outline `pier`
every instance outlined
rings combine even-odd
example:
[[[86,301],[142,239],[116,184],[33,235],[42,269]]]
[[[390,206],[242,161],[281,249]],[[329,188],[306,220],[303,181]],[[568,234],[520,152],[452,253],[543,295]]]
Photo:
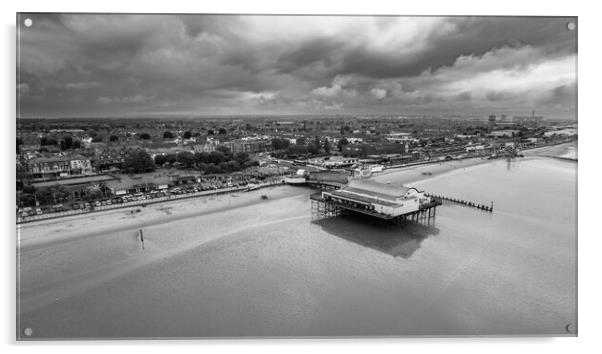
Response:
[[[347,186],[333,190],[326,190],[310,195],[312,219],[321,219],[333,217],[349,212],[361,214],[370,218],[375,221],[390,222],[394,223],[401,222],[424,222],[429,223],[436,215],[436,207],[442,204],[441,200],[427,195],[412,187],[394,186],[365,181],[353,181]]]
[[[441,196],[437,195],[427,194],[428,196],[441,200],[443,200],[470,207],[476,208],[484,211],[492,213],[493,212],[494,202],[492,201],[490,206],[460,199],[456,198]]]
[[[430,202],[421,205],[419,209],[404,214],[396,215],[379,212],[367,207],[351,203],[345,203],[339,202],[323,197],[321,193],[315,193],[310,196],[311,202],[311,211],[313,220],[317,220],[334,217],[345,214],[348,212],[353,212],[362,214],[371,217],[376,221],[380,221],[392,223],[405,223],[409,222],[424,223],[430,224],[436,215],[436,207],[442,204],[441,201],[433,198]]]

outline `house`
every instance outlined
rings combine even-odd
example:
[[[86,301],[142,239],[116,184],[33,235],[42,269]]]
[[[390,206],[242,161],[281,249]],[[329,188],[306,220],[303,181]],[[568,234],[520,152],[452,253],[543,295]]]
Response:
[[[50,178],[55,178],[68,177],[76,175],[87,175],[93,173],[91,163],[89,159],[81,155],[66,156],[62,155],[46,155],[32,158],[26,161],[25,164],[27,173],[33,178],[39,178],[43,179]]]

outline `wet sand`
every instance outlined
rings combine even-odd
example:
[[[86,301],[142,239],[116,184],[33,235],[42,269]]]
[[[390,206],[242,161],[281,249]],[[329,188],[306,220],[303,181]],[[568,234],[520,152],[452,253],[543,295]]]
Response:
[[[211,196],[152,205],[71,217],[44,222],[25,224],[19,227],[20,244],[19,261],[20,285],[20,309],[25,312],[102,283],[140,267],[198,246],[209,241],[251,226],[229,222],[224,212],[235,214],[237,209],[253,209],[267,202],[260,198],[261,193],[269,195],[271,203],[286,203],[286,200],[307,194],[305,190],[288,187],[274,187],[258,191]],[[202,232],[171,234],[165,231],[176,224],[183,225],[199,218],[205,219]],[[264,213],[259,212],[254,223],[269,224],[269,218],[259,218]],[[139,235],[140,228],[144,233],[145,247],[143,251]],[[154,237],[155,229],[162,230],[159,237]],[[141,210],[131,215],[130,210]]]

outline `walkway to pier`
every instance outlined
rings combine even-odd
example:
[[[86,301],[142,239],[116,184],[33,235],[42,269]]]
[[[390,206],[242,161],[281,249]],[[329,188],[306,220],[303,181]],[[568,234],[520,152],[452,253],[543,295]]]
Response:
[[[330,190],[341,189],[345,184],[337,182],[323,181],[310,180],[306,180],[306,184],[311,187],[320,189],[325,190]]]
[[[430,194],[425,194],[425,195],[441,200],[443,200],[459,204],[470,207],[476,208],[485,211],[489,212],[493,212],[493,210],[494,202],[492,201],[490,206],[486,206],[486,205],[473,202],[464,200],[462,199],[442,196]]]

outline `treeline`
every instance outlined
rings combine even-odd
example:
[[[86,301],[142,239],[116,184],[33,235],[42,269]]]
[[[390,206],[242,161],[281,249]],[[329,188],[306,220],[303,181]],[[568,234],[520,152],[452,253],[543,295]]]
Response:
[[[176,154],[159,155],[155,156],[154,163],[158,166],[163,166],[167,164],[179,166],[195,169],[211,174],[216,173],[229,173],[243,170],[249,167],[258,165],[257,161],[252,161],[248,153],[242,152],[232,153],[228,148],[219,147],[216,151],[210,152],[200,152],[196,153],[188,152],[180,152]]]
[[[309,157],[324,154],[330,154],[331,150],[331,145],[327,138],[322,140],[317,136],[307,145],[305,138],[297,138],[297,144],[291,144],[289,140],[281,138],[276,138],[272,139],[272,146],[274,150],[273,156],[280,158],[286,158]]]

